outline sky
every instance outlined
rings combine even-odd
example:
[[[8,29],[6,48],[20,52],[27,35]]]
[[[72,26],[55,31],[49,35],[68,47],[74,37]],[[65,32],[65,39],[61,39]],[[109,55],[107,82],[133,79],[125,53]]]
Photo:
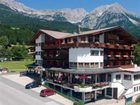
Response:
[[[135,13],[140,16],[140,0],[15,0],[21,2],[27,6],[35,9],[55,9],[70,8],[83,8],[87,11],[89,12],[96,8],[97,7],[102,5],[116,3],[116,2],[120,4],[125,8],[130,11]]]

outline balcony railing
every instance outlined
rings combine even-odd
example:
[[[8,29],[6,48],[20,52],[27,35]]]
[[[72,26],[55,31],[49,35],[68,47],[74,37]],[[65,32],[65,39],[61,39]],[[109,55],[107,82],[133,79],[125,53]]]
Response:
[[[41,56],[46,60],[65,60],[66,58],[66,56]]]
[[[121,65],[121,68],[125,69],[130,68],[134,68],[134,65],[130,64],[131,65]]]
[[[43,48],[44,49],[48,49],[59,48],[60,46],[59,45],[55,45],[51,44],[52,45],[43,45],[42,49]]]
[[[59,48],[59,47],[63,48],[76,47],[96,47],[103,48],[118,49],[123,49],[130,50],[134,50],[134,46],[124,45],[117,44],[105,43],[95,42],[91,42],[87,43],[87,41],[85,42],[79,42],[73,43],[75,42],[69,43],[63,43],[59,45],[53,44],[48,45],[47,43],[45,46],[45,44],[41,47],[44,49]]]

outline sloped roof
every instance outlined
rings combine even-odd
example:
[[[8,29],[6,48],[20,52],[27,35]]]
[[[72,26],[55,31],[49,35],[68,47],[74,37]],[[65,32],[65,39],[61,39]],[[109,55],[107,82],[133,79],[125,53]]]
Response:
[[[122,28],[118,26],[113,26],[115,27],[111,27],[99,29],[95,30],[87,31],[75,34],[68,33],[55,31],[49,30],[40,29],[34,36],[32,40],[33,43],[37,37],[42,33],[46,33],[45,34],[53,37],[57,39],[61,39],[74,37],[88,35],[90,34],[95,35],[110,31],[114,30],[118,30],[124,33],[123,34],[123,35],[128,37],[129,39],[135,43],[137,43],[137,39],[131,35],[126,31]]]
[[[76,36],[80,36],[84,35],[93,34],[93,35],[96,34],[106,32],[111,30],[121,28],[119,26],[116,26],[112,27],[105,28],[94,30],[89,31],[81,32],[78,34],[76,34],[72,36],[67,36],[67,38],[70,37]]]
[[[64,39],[62,38],[73,36],[73,34],[69,33],[62,32],[49,30],[41,29],[36,33],[35,34],[32,39],[32,42],[34,42],[36,38],[38,38],[40,34],[44,34],[54,37],[52,38],[60,39]]]
[[[66,37],[73,36],[73,34],[61,32],[56,31],[46,30],[41,29],[40,31],[53,37],[57,39],[62,39]]]
[[[67,38],[79,36],[90,35],[88,34],[93,35],[95,35],[100,34],[106,32],[108,32],[114,30],[119,30],[119,31],[124,33],[122,35],[126,37],[127,37],[127,40],[128,38],[130,42],[130,39],[133,43],[137,43],[138,42],[136,38],[129,33],[121,27],[119,26],[112,26],[114,27],[109,27],[95,30],[88,31],[82,32],[78,34],[72,35],[74,36],[68,36],[64,38]]]

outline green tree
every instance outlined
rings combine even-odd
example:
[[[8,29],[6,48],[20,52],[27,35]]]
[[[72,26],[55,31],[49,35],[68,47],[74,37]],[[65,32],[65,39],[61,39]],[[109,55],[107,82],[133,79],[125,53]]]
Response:
[[[3,47],[7,47],[9,43],[9,41],[7,37],[8,36],[1,36],[0,39],[0,45]]]
[[[11,48],[11,49],[13,56],[13,58],[21,60],[19,59],[26,59],[24,58],[28,57],[28,51],[24,45],[16,45]]]
[[[0,39],[0,58],[10,58],[12,54],[9,47],[8,48],[9,42],[9,41],[7,37],[5,36],[1,36]]]

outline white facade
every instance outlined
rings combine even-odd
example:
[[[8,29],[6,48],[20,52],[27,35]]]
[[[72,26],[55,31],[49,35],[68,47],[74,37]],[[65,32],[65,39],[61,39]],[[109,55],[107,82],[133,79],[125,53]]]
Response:
[[[42,63],[42,59],[41,54],[42,50],[41,45],[44,41],[45,43],[45,36],[46,35],[42,34],[35,40],[36,45],[35,50],[36,53],[35,58],[38,65],[41,65]]]
[[[111,87],[113,88],[117,88],[118,90],[117,94],[119,95],[116,97],[120,98],[118,97],[124,92],[125,97],[129,98],[127,97],[133,97],[139,94],[140,96],[140,79],[134,80],[134,77],[135,73],[133,72],[134,73],[128,72],[119,72],[117,73],[113,73],[112,76],[112,80]],[[131,76],[131,80],[128,80],[124,79],[124,75],[128,75]],[[117,77],[115,76],[120,75],[120,79],[115,78]],[[140,74],[140,73],[136,73],[136,74]],[[137,68],[132,68],[135,69]]]
[[[97,48],[70,48],[69,51],[69,62],[77,62],[88,63],[99,62],[97,63],[103,62],[103,55],[101,55],[101,51],[103,51],[103,49],[99,48],[101,49]],[[99,51],[99,55],[97,56],[92,56],[91,54],[91,50],[94,50]]]
[[[118,99],[122,94],[122,93],[126,94],[132,94],[132,88],[133,84],[132,86],[133,81],[133,77],[132,73],[124,72],[120,72],[116,73],[113,73],[112,76],[112,85],[111,85],[113,88],[117,88],[119,90],[117,91],[118,93],[117,92],[118,96],[117,95]],[[129,80],[124,79],[125,77],[123,76],[128,75],[132,78]],[[120,79],[115,78],[117,77],[115,76],[120,75]],[[125,93],[124,92],[125,90]]]
[[[104,43],[104,34],[103,34],[99,36],[99,42]]]
[[[42,60],[42,57],[40,55],[36,55],[35,58],[37,60]]]
[[[45,34],[43,34],[39,35],[40,36],[36,39],[35,43],[40,43],[45,42]]]

